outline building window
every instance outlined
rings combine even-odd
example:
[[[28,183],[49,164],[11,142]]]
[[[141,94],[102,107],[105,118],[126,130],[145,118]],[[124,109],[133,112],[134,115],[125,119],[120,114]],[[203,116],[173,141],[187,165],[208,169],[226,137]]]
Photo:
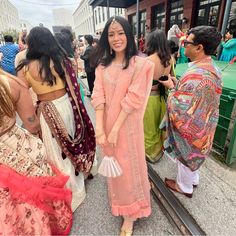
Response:
[[[134,15],[130,15],[129,18],[129,22],[132,28],[133,35],[136,35],[136,14],[132,14]]]
[[[100,6],[98,9],[98,13],[99,23],[101,23],[101,17]]]
[[[170,6],[170,27],[175,24],[177,24],[180,28],[182,25],[183,8],[183,0],[174,0],[174,1],[172,0]]]
[[[105,16],[104,7],[102,7],[102,20],[105,21]]]
[[[146,11],[142,11],[140,14],[140,28],[139,32],[140,30],[140,35],[143,34],[145,35],[145,31],[146,19]]]
[[[221,1],[219,0],[200,0],[199,3],[197,14],[197,25],[210,25],[216,27],[217,27],[218,23],[219,15],[219,11],[221,3]]]
[[[163,30],[164,30],[165,26],[165,4],[163,3],[157,5],[152,8],[152,20],[151,25],[152,29],[157,28]]]
[[[139,37],[141,33],[142,35],[142,33],[145,34],[146,17],[146,11],[143,11],[139,13],[139,19],[140,23],[139,28]],[[134,15],[129,16],[129,21],[131,25],[133,34],[136,35],[136,25],[137,23],[136,18],[136,14],[132,14]]]
[[[97,19],[97,12],[98,11],[94,10],[95,14],[95,20],[96,26],[98,24]]]

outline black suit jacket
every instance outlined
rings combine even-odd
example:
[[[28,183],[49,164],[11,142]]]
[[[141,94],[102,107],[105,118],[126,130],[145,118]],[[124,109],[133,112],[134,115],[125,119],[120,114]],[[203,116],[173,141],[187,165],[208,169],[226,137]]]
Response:
[[[91,66],[90,59],[94,51],[94,47],[90,45],[88,46],[87,47],[83,55],[80,56],[81,59],[84,60],[85,68],[86,73],[90,73],[96,70],[95,69],[95,68]]]

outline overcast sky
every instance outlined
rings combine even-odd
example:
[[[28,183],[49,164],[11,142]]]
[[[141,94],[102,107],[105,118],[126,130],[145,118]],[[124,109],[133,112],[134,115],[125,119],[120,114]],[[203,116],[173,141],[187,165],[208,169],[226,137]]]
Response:
[[[29,21],[33,26],[39,25],[39,23],[43,23],[43,25],[51,29],[51,28],[53,24],[53,18],[52,9],[57,8],[63,8],[70,9],[73,13],[78,6],[80,1],[81,0],[9,0],[18,10],[20,19]],[[67,5],[62,5],[64,4],[69,4]],[[72,5],[68,5],[71,4],[72,2]]]

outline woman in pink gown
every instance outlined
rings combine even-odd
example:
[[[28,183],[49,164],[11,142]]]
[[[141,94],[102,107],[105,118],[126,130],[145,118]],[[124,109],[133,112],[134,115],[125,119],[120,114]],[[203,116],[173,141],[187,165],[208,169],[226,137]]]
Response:
[[[123,172],[121,176],[113,178],[108,178],[109,199],[113,216],[121,216],[125,219],[121,229],[121,235],[132,235],[133,223],[137,218],[147,217],[151,214],[150,197],[150,185],[148,179],[147,168],[145,160],[143,118],[149,94],[151,89],[154,66],[152,62],[147,59],[136,56],[137,52],[130,25],[127,20],[121,17],[112,17],[108,21],[101,36],[98,47],[97,62],[99,64],[96,70],[96,78],[92,98],[92,103],[96,112],[96,133],[97,143],[102,147],[104,155],[114,156],[120,165]]]

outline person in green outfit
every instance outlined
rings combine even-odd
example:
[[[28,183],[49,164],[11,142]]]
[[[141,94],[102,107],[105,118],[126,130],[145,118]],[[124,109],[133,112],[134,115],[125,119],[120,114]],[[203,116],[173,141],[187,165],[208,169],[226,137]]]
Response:
[[[183,41],[187,38],[188,31],[187,30],[186,34],[181,36],[179,40],[179,48],[178,55],[177,64],[186,63],[190,62],[189,61],[188,57],[185,56],[185,49],[183,45]]]
[[[148,162],[154,163],[160,159],[162,155],[162,148],[164,136],[164,132],[158,128],[164,115],[166,110],[165,97],[165,89],[157,80],[164,75],[168,76],[171,70],[171,57],[170,50],[168,46],[166,37],[164,32],[160,30],[156,30],[148,34],[147,40],[146,49],[148,57],[151,61],[155,63],[155,67],[153,80],[153,84],[146,109],[144,117],[144,126],[145,144],[145,148],[146,158]]]
[[[236,31],[233,32],[229,31],[225,34],[226,41],[222,42],[221,44],[223,48],[221,55],[219,60],[222,61],[228,61],[228,62],[232,60],[236,55]]]

